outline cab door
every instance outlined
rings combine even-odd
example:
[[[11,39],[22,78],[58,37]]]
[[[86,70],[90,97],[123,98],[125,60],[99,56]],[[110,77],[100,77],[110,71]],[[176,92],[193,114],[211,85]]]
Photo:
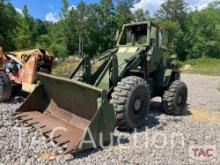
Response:
[[[158,28],[154,26],[151,27],[150,41],[150,45],[147,55],[147,60],[148,66],[147,64],[148,68],[147,66],[148,73],[151,73],[157,70],[157,69],[162,57],[160,53],[159,34],[158,36],[158,34],[159,28]]]

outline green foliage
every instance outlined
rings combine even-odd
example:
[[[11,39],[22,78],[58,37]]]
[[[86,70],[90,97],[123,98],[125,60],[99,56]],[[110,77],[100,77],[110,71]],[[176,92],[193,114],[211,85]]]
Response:
[[[67,51],[66,44],[65,35],[62,34],[65,34],[65,27],[64,29],[65,24],[63,20],[62,20],[58,22],[53,24],[48,25],[48,33],[44,39],[47,39],[48,37],[49,41],[47,42],[43,45],[42,46],[46,47],[49,51],[53,53],[56,57],[63,58],[67,57],[68,53]]]
[[[137,9],[134,13],[134,20],[138,22],[143,21],[145,21],[149,19],[150,18],[150,14],[149,11],[145,11],[145,13],[143,9]]]
[[[65,56],[67,53],[66,51],[68,51],[64,48],[66,47],[64,47],[60,44],[54,43],[52,43],[48,49],[49,51],[54,53],[56,56],[61,58]]]
[[[20,17],[19,25],[16,30],[16,41],[15,39],[16,46],[18,49],[25,48],[29,48],[34,46],[33,32],[34,22],[33,18],[28,14],[28,9],[25,5],[22,11],[23,16]]]
[[[6,1],[1,1],[0,4],[0,45],[4,47],[5,51],[6,50],[14,49],[16,47],[14,43],[13,44],[14,31],[18,23],[19,16],[13,7],[10,3],[6,3]]]
[[[203,56],[213,57],[218,58],[220,58],[220,21],[219,23],[220,17],[220,9],[216,9],[212,7],[209,7],[201,11],[196,11],[189,14],[187,22],[187,27],[188,27],[185,33],[184,40],[184,44],[188,45],[186,49],[187,59],[196,58]]]
[[[10,51],[10,50],[37,47],[47,49],[57,57],[64,59],[69,55],[79,55],[86,54],[92,57],[98,55],[107,50],[113,48],[115,44],[115,40],[114,40],[116,32],[121,29],[122,25],[125,23],[150,20],[160,24],[161,27],[166,29],[168,33],[168,42],[173,52],[177,53],[179,59],[183,61],[189,59],[205,57],[220,58],[220,1],[218,0],[211,2],[204,10],[190,10],[188,4],[183,0],[166,0],[159,8],[154,17],[150,17],[149,11],[140,9],[133,12],[131,10],[134,5],[139,0],[100,0],[100,3],[87,4],[82,0],[78,4],[75,8],[70,9],[69,2],[68,0],[62,0],[61,18],[58,22],[54,23],[32,18],[29,14],[27,6],[23,6],[23,14],[19,14],[14,8],[8,0],[0,0],[0,46],[3,46],[5,50]]]
[[[170,38],[170,41],[173,46],[174,51],[176,52],[180,60],[184,60],[202,57],[220,58],[220,14],[219,1],[215,1],[210,3],[208,7],[202,10],[198,11],[199,10],[189,12],[189,8],[187,4],[182,0],[168,0],[163,3],[159,9],[156,14],[157,19],[162,27],[168,29]]]
[[[186,27],[185,26],[185,23],[188,10],[189,10],[188,5],[188,4],[183,1],[185,0],[167,0],[161,5],[159,10],[157,11],[156,16],[158,18],[161,20],[168,20],[174,22],[175,22],[182,28]]]

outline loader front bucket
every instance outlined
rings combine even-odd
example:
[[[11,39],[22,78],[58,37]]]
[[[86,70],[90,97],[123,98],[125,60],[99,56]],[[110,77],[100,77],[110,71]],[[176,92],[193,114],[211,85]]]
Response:
[[[109,102],[105,91],[89,85],[76,81],[44,74],[39,72],[37,76],[40,83],[33,92],[15,113],[15,118],[19,119],[31,126],[41,130],[46,137],[55,142],[57,146],[65,146],[65,150],[64,153],[83,151],[92,148],[97,147],[110,142],[110,133],[114,132],[115,124],[115,119],[112,105]]]

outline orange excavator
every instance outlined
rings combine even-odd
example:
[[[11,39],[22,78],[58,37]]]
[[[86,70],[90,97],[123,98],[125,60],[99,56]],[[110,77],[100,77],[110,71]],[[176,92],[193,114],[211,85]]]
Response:
[[[41,49],[21,50],[13,52],[8,52],[4,53],[2,48],[0,46],[0,102],[6,101],[12,97],[13,92],[16,96],[17,94],[18,93],[14,93],[15,89],[14,87],[18,87],[24,91],[30,93],[35,89],[36,85],[36,73],[38,72],[42,72],[50,74],[52,70],[53,59],[55,59],[45,50]]]

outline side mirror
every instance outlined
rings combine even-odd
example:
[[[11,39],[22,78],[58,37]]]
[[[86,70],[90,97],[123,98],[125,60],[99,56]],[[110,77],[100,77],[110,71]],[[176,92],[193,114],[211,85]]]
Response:
[[[121,31],[117,30],[114,40],[116,41],[114,42],[117,42],[120,36],[120,32]]]

